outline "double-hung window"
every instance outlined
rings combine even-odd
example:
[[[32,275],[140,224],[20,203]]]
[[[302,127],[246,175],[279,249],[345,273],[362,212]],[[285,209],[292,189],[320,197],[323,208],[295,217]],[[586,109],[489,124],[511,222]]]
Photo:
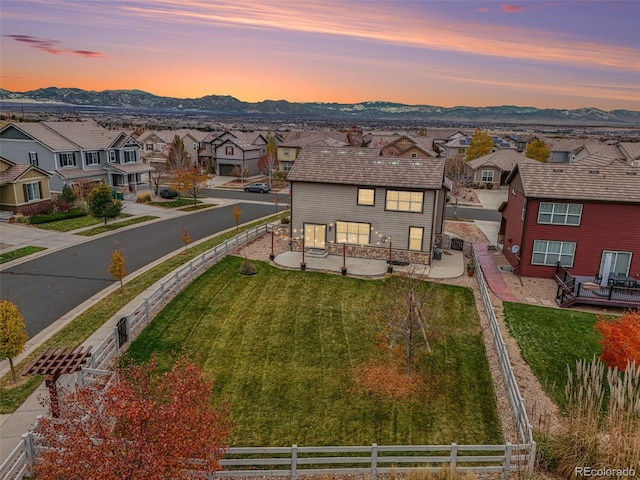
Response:
[[[569,225],[576,226],[580,225],[582,210],[582,204],[553,203],[547,202],[541,202],[539,207],[538,220],[538,224]]]
[[[31,165],[38,166],[38,157],[37,152],[33,151],[29,152],[29,162]]]
[[[111,150],[109,151],[109,155],[108,162],[111,163],[116,163],[117,161],[117,153],[115,150]]]
[[[482,170],[481,179],[482,182],[486,182],[491,183],[494,181],[494,171],[492,170]]]
[[[125,150],[124,153],[124,163],[133,163],[137,162],[137,158],[136,151],[134,150]]]
[[[375,189],[371,188],[358,188],[358,196],[357,203],[358,205],[373,206],[375,203]]]
[[[371,227],[369,223],[346,222],[340,221],[336,221],[336,243],[343,243],[363,245],[368,245],[370,242],[370,237]]]
[[[85,164],[88,166],[95,165],[99,165],[100,163],[99,156],[98,152],[92,151],[94,152],[85,152]]]
[[[423,239],[424,229],[423,227],[415,227],[411,226],[413,227],[409,227],[409,245],[408,243],[409,250],[418,251],[422,250]]]
[[[225,155],[234,155],[234,147],[230,146],[226,146],[225,149]]]
[[[423,208],[423,204],[424,192],[405,191],[387,190],[386,195],[386,210],[412,212],[422,212]]]
[[[25,200],[28,202],[35,201],[41,199],[41,188],[39,182],[28,183],[24,184],[24,188]]]
[[[74,153],[72,152],[68,152],[66,153],[60,153],[58,154],[58,158],[59,164],[61,168],[64,167],[74,166],[76,165]]]
[[[576,244],[575,242],[550,241],[544,240],[534,240],[532,258],[531,263],[535,265],[544,265],[555,266],[559,262],[562,266],[569,267],[573,266]]]

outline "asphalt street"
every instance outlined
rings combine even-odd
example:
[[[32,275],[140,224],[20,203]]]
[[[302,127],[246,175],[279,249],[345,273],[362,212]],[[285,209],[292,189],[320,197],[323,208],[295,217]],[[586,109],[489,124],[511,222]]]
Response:
[[[91,240],[32,260],[0,272],[0,289],[2,298],[17,303],[23,315],[29,336],[34,336],[65,314],[114,282],[107,270],[111,255],[117,243],[124,253],[127,272],[131,273],[175,250],[182,248],[181,234],[184,227],[189,229],[191,240],[195,241],[234,226],[235,221],[231,212],[232,205],[223,208],[208,210],[142,226]],[[241,223],[248,222],[275,212],[272,205],[241,203],[242,214]]]

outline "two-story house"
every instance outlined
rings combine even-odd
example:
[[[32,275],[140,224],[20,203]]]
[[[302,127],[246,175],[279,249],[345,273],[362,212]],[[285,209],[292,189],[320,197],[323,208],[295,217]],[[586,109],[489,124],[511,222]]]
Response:
[[[75,122],[11,123],[0,129],[0,155],[17,164],[31,164],[37,166],[51,174],[50,183],[52,193],[60,193],[64,185],[70,185],[76,182],[95,182],[104,181],[112,187],[118,187],[126,193],[149,189],[149,173],[154,168],[140,162],[140,145],[126,133],[103,128],[93,121]]]
[[[212,144],[213,148],[217,175],[228,176],[237,168],[242,168],[247,172],[247,176],[255,175],[259,173],[258,163],[260,159],[266,152],[267,139],[262,133],[250,132],[225,132],[224,134],[216,138]]]
[[[283,140],[277,145],[277,157],[279,170],[283,172],[289,172],[301,151],[306,147],[310,146],[345,147],[350,145],[346,134],[342,132],[313,132],[295,131],[293,132],[288,132]]]
[[[344,248],[349,256],[368,258],[388,259],[391,251],[392,260],[408,261],[429,265],[434,245],[439,242],[443,231],[447,187],[445,183],[443,158],[413,158],[381,156],[379,149],[352,147],[326,147],[310,146],[302,150],[287,178],[291,183],[291,227],[292,249],[299,250],[312,248],[326,251],[331,254],[342,254]]]
[[[506,180],[517,164],[536,162],[513,149],[506,149],[504,150],[498,150],[492,153],[482,156],[470,161],[465,164],[465,180],[469,183],[482,184],[499,187],[506,184]]]
[[[503,243],[503,253],[518,275],[533,277],[553,278],[558,263],[575,275],[589,276],[593,279],[605,272],[640,279],[640,169],[615,160],[598,158],[592,162],[587,159],[573,164],[519,163],[507,180],[509,191],[508,200],[499,208],[503,214],[498,243]],[[609,257],[609,265],[604,264]]]

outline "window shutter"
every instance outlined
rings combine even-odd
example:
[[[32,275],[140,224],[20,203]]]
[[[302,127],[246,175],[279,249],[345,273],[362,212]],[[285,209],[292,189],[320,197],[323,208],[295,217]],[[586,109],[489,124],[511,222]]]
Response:
[[[28,197],[27,186],[26,184],[21,185],[23,186],[24,201],[26,202],[28,201]]]
[[[43,193],[42,184],[39,180],[38,184],[39,192],[39,198],[42,199],[43,199]]]

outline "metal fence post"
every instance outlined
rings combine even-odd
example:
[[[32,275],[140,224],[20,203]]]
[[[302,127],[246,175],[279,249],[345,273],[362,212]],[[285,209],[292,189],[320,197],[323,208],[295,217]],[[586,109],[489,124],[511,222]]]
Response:
[[[297,445],[293,444],[291,448],[291,471],[290,476],[291,480],[296,480],[297,478]]]
[[[150,321],[150,310],[149,305],[148,298],[145,298],[144,301],[145,310],[146,318],[146,323],[148,324]]]
[[[27,473],[28,471],[30,477],[33,473],[33,469],[35,462],[35,451],[33,439],[33,434],[31,430],[26,433],[22,435],[22,437],[24,444],[25,461],[27,469]]]
[[[372,445],[371,456],[371,480],[376,480],[377,478],[377,471],[378,451],[378,447],[377,443],[373,443]]]

